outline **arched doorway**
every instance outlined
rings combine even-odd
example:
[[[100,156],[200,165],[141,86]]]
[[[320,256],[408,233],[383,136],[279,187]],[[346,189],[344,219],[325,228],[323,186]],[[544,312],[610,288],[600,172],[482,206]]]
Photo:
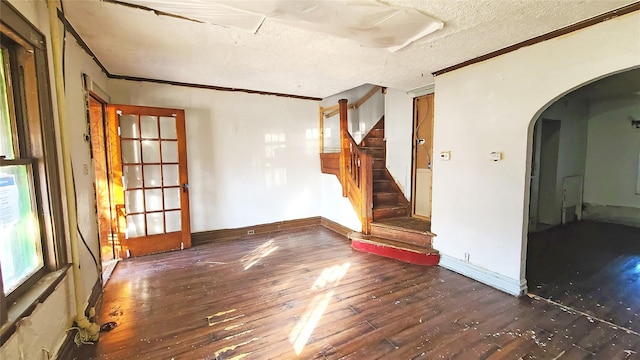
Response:
[[[602,78],[588,83],[564,95],[547,106],[534,121],[532,132],[531,169],[526,275],[529,292],[636,332],[640,331],[638,312],[640,301],[637,295],[640,289],[640,67]]]

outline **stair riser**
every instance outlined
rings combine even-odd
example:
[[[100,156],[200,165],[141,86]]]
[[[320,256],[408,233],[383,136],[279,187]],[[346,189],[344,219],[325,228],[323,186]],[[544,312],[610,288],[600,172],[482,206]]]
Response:
[[[352,242],[352,248],[356,250],[394,259],[413,264],[434,266],[439,264],[440,257],[439,254],[422,254],[395,248],[366,243],[354,240]]]
[[[408,216],[408,209],[400,207],[398,208],[393,208],[373,209],[373,221],[378,221],[384,219],[395,217]]]
[[[385,157],[385,153],[384,148],[376,148],[370,149],[372,148],[368,149],[368,150],[374,158],[383,158]]]
[[[431,247],[432,243],[432,239],[431,236],[424,234],[406,231],[403,231],[380,226],[376,226],[372,224],[371,231],[371,235],[378,237],[385,238],[396,241],[415,245],[427,247]]]
[[[373,169],[373,179],[376,180],[385,180],[386,178],[386,171],[385,173],[384,169]]]
[[[393,193],[374,193],[373,197],[374,207],[378,206],[387,205],[397,204],[398,202],[398,198],[397,194]]]
[[[366,136],[367,139],[376,138],[383,139],[384,137],[384,129],[371,129],[367,135]]]
[[[366,137],[362,142],[362,145],[368,147],[373,147],[384,148],[385,146],[385,142],[383,138],[370,137]]]
[[[385,160],[383,159],[375,159],[374,157],[373,162],[373,169],[380,170],[385,169]]]
[[[374,193],[377,192],[391,192],[393,191],[393,187],[390,181],[384,181],[380,182],[374,182],[373,187],[374,185]]]

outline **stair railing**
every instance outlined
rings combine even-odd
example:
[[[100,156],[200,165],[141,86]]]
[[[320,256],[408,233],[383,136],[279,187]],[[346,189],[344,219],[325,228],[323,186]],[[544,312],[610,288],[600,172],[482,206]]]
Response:
[[[359,108],[378,91],[385,90],[377,85],[360,99],[353,104],[349,104],[347,99],[340,99],[337,105],[319,108],[319,142],[322,172],[334,174],[338,177],[342,186],[342,196],[348,197],[358,216],[362,225],[362,234],[370,234],[371,224],[373,220],[373,154],[360,148],[349,132],[348,121],[348,110]],[[332,117],[339,114],[339,131],[340,135],[339,152],[327,151],[325,144],[324,120]]]
[[[362,225],[362,231],[365,235],[370,233],[370,225],[373,219],[373,156],[367,151],[361,149],[348,131],[348,123],[347,114],[348,106],[346,98],[339,101],[341,147],[340,158],[340,181],[342,185],[343,196],[348,197],[358,216]]]

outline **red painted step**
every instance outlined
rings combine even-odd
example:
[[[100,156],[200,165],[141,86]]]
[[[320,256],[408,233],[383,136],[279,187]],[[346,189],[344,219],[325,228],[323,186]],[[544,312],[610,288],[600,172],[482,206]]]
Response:
[[[385,239],[373,237],[365,236],[361,234],[348,235],[352,242],[352,248],[356,250],[394,259],[413,264],[434,266],[439,264],[440,256],[438,251],[434,249],[405,244]]]

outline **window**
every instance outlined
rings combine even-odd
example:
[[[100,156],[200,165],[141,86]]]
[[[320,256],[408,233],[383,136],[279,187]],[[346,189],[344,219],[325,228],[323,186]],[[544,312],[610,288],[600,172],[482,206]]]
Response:
[[[7,2],[2,0],[0,18],[0,209],[0,326],[16,318],[9,315],[12,304],[28,291],[39,280],[46,274],[59,268],[66,263],[65,254],[59,178],[53,121],[52,120],[44,40],[44,36],[16,12]]]

